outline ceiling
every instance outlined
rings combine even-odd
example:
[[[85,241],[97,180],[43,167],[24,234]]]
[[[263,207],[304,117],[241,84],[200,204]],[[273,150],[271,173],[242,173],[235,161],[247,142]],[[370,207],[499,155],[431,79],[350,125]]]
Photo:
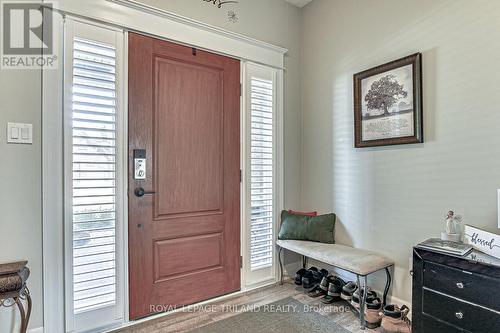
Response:
[[[300,8],[304,7],[306,5],[312,1],[313,0],[284,0],[287,2],[291,4]]]

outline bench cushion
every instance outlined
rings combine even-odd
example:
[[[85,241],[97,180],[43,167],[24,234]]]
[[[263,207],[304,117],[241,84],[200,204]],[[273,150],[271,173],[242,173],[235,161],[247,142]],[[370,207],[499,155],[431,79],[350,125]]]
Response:
[[[308,241],[290,240],[277,240],[277,245],[281,247],[308,257],[342,269],[362,276],[370,274],[390,266],[394,265],[394,261],[386,257],[370,251],[358,249],[340,244],[327,244]]]

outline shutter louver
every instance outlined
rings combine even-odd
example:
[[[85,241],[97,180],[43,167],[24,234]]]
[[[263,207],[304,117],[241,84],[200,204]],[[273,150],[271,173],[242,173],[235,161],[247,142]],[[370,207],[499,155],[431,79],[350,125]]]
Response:
[[[251,270],[255,270],[270,267],[272,266],[273,254],[273,198],[274,194],[273,189],[274,180],[273,169],[273,82],[268,80],[252,77],[250,81],[251,97],[251,136],[250,140],[251,150],[251,227]]]
[[[116,300],[116,144],[116,121],[115,117],[116,97],[115,47],[79,38],[74,38],[73,43],[72,128],[72,154],[73,256],[73,284],[74,314],[80,313],[115,304]]]

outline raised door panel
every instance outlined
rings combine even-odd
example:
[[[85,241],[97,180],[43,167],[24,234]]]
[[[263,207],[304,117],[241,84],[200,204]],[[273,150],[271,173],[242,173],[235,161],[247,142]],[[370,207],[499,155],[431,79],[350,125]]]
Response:
[[[154,62],[155,82],[155,110],[154,114],[156,127],[154,145],[156,160],[156,183],[156,219],[196,214],[201,215],[223,212],[223,173],[224,149],[223,122],[224,118],[223,97],[223,74],[220,69],[207,67],[203,65],[187,63],[156,57]]]
[[[181,238],[162,240],[154,242],[155,282],[159,282],[189,274],[195,274],[203,271],[217,269],[221,268],[223,264],[223,233],[216,233],[214,234],[191,236]]]

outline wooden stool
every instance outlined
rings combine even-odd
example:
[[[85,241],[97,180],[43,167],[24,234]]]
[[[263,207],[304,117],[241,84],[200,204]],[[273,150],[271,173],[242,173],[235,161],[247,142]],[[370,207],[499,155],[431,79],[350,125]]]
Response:
[[[21,320],[20,333],[26,333],[31,311],[32,304],[29,290],[26,285],[26,280],[28,279],[30,272],[28,268],[26,267],[27,261],[18,261],[14,262],[0,263],[0,307],[10,307],[17,305],[20,312]],[[26,300],[27,304],[27,308],[24,307],[22,300]]]

